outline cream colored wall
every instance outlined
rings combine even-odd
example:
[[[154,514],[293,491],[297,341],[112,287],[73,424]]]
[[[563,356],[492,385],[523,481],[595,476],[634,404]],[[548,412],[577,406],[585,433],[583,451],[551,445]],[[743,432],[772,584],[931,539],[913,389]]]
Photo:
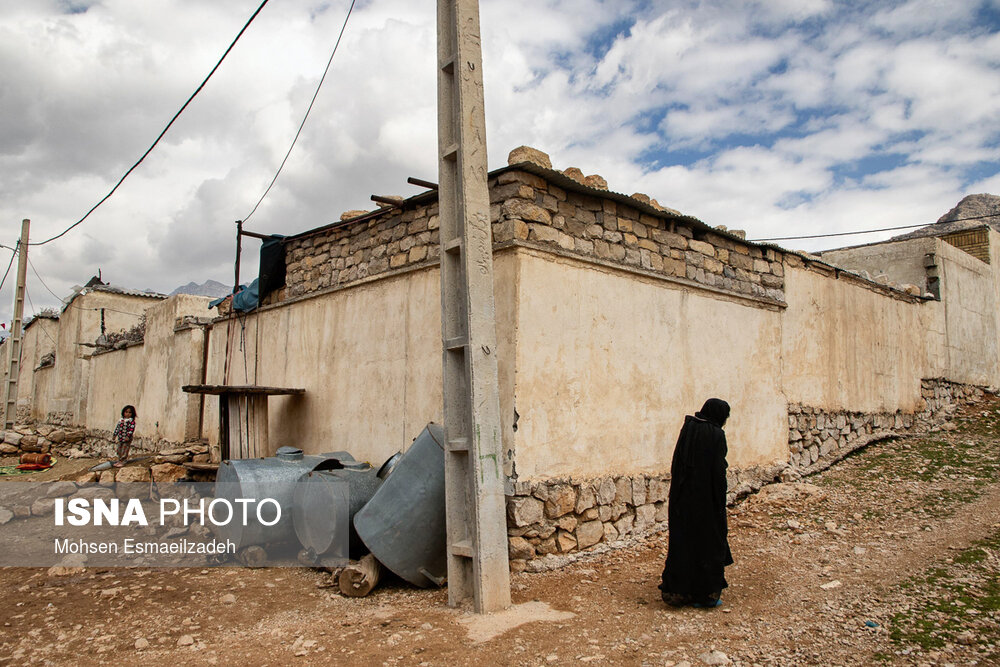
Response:
[[[215,324],[210,333],[208,384],[253,384],[306,389],[304,396],[281,396],[269,398],[269,442],[272,450],[284,445],[298,446],[308,453],[348,450],[356,457],[377,464],[411,443],[429,421],[442,422],[440,311],[439,271],[433,267],[355,286]],[[513,255],[503,253],[495,258],[495,273],[502,414],[513,416],[511,401],[513,322]],[[213,443],[218,441],[218,398],[207,397],[203,433]],[[224,373],[227,345],[229,349],[229,374]]]
[[[934,252],[939,240],[932,237],[926,237],[894,242],[888,242],[838,250],[826,251],[822,253],[823,260],[854,271],[867,271],[873,279],[881,275],[886,275],[890,281],[900,284],[913,284],[920,288],[922,293],[927,292],[927,276],[924,260],[925,254]]]
[[[942,377],[956,382],[983,385],[1000,384],[997,336],[1000,331],[1000,275],[996,273],[999,234],[990,229],[991,252],[994,256],[993,264],[987,264],[938,238],[928,237],[841,250],[824,252],[823,259],[847,268],[868,270],[872,274],[885,273],[891,280],[901,283],[913,283],[926,290],[926,268],[923,260],[928,253],[934,255],[940,280],[940,302],[930,302],[923,306],[926,363],[924,369],[925,377]],[[913,332],[896,330],[898,334],[913,338]]]
[[[32,378],[33,392],[30,417],[38,421],[44,420],[47,414],[46,407],[45,398],[53,394],[53,386],[56,375],[54,365],[35,371]]]
[[[142,400],[143,372],[145,353],[145,344],[131,346],[125,349],[99,354],[90,359],[93,380],[89,388],[88,405],[89,409],[84,424],[88,429],[113,430],[120,417],[120,412],[124,405],[131,404],[135,406],[138,415],[136,436],[149,435],[149,427],[155,419],[152,419],[152,410],[146,410],[146,402]]]
[[[941,301],[936,308],[938,321],[932,329],[937,332],[934,348],[928,353],[933,362],[930,368],[930,376],[941,377],[957,382],[979,385],[1000,385],[1000,351],[998,345],[998,280],[995,270],[996,264],[988,264],[939,239],[936,239],[935,255],[941,278]],[[994,242],[999,236],[993,231],[989,239]],[[991,242],[991,252],[996,252],[996,244]]]
[[[21,364],[18,379],[18,406],[28,408],[32,407],[35,388],[35,370],[38,366],[42,356],[55,351],[55,342],[58,335],[58,320],[46,318],[38,318],[32,322],[30,326],[25,332],[22,344]]]
[[[135,405],[138,416],[136,430],[137,435],[176,442],[198,437],[200,396],[181,391],[183,385],[201,383],[205,333],[203,327],[187,328],[175,332],[175,322],[180,316],[194,314],[204,316],[210,298],[187,295],[175,295],[148,308],[144,344],[93,356],[90,360],[90,380],[86,424],[87,428],[112,430],[120,417],[121,408],[127,404]]]
[[[987,234],[989,246],[991,272],[993,280],[993,308],[994,320],[998,339],[1000,339],[1000,233],[990,227]],[[990,385],[995,388],[1000,388],[1000,350],[998,350],[997,359],[998,367],[994,378]]]
[[[529,250],[520,254],[516,403],[519,418],[516,445],[516,464],[519,477],[576,476],[667,470],[684,416],[696,412],[708,397],[721,397],[733,407],[727,430],[730,464],[744,466],[787,458],[787,408],[779,387],[780,367],[779,312],[714,297],[707,292]]]
[[[18,377],[17,398],[18,408],[29,408],[33,405],[34,385],[34,370],[39,364],[41,357],[55,349],[55,340],[57,336],[58,320],[46,318],[39,318],[32,321],[28,327],[24,330],[21,343],[21,357]],[[9,366],[9,338],[0,343],[0,363],[3,367],[2,372],[3,381],[6,382]]]
[[[799,403],[832,411],[874,412],[918,409],[920,398],[920,379],[927,377],[923,334],[930,320],[926,304],[905,302],[865,288],[852,280],[837,280],[803,268],[793,268],[786,264],[785,290],[788,307],[782,319],[781,370],[783,388],[789,403]]]
[[[105,308],[105,329],[109,332],[132,328],[146,308],[161,301],[153,298],[97,291],[91,291],[77,297],[60,315],[55,364],[52,378],[47,381],[44,393],[36,393],[36,404],[32,414],[41,419],[51,412],[72,412],[75,423],[83,423],[87,413],[87,398],[89,393],[90,371],[88,358],[93,349],[78,345],[78,343],[93,343],[100,334],[100,309]]]

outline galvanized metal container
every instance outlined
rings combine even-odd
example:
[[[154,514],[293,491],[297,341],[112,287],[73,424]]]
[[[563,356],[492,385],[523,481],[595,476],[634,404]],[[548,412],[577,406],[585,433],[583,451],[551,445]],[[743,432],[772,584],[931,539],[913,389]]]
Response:
[[[251,498],[259,501],[264,498],[274,498],[281,510],[280,517],[275,525],[265,526],[257,521],[256,507],[250,507],[248,525],[243,525],[242,516],[222,526],[211,526],[217,538],[231,540],[239,550],[252,545],[276,544],[295,540],[292,510],[294,489],[299,478],[311,471],[324,466],[339,465],[338,459],[327,455],[304,455],[302,450],[292,447],[280,447],[274,457],[225,461],[219,466],[215,489],[216,497],[229,501],[235,507],[239,507],[236,498]],[[277,512],[268,504],[263,506],[260,518],[269,523],[275,519]]]
[[[354,525],[358,535],[374,556],[387,568],[409,582],[421,587],[440,585],[447,575],[443,428],[431,422],[398,460],[372,498],[354,517]]]
[[[355,515],[372,497],[384,481],[377,476],[378,470],[366,463],[345,462],[343,468],[309,472],[303,476],[295,486],[292,514],[295,534],[313,562],[318,562],[327,554],[337,554],[357,560],[368,552],[353,527],[352,520]]]

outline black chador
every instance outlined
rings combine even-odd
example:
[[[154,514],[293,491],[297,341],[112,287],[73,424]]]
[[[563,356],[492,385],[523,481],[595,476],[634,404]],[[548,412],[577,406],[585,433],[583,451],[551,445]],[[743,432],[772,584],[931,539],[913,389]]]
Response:
[[[668,552],[660,586],[664,601],[676,606],[687,604],[712,607],[719,605],[721,592],[728,585],[724,576],[724,568],[733,563],[727,537],[726,496],[727,443],[723,427],[730,413],[730,406],[725,401],[714,398],[707,400],[702,409],[693,416],[688,415],[680,432],[672,459],[668,514],[669,522]]]

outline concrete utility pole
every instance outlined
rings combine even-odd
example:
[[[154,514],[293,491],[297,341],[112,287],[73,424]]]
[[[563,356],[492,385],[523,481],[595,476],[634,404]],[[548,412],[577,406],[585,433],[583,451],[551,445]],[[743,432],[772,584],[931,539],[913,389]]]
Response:
[[[484,100],[478,0],[438,0],[438,99],[439,197],[444,405],[449,604],[456,607],[472,597],[477,614],[498,611],[511,605],[503,480],[491,232],[489,208]]]
[[[17,388],[20,367],[23,307],[25,290],[27,262],[27,254],[30,220],[24,219],[22,223],[22,228],[20,240],[18,244],[18,269],[14,303],[14,312],[8,344],[9,350],[9,360],[7,381],[4,388],[5,424],[5,429],[13,429],[16,417]]]

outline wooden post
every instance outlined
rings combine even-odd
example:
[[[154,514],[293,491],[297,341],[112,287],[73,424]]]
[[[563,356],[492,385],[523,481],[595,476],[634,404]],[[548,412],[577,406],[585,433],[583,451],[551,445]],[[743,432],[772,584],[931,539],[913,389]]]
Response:
[[[490,613],[510,606],[510,589],[501,439],[491,230],[487,173],[486,136],[478,0],[438,0],[438,129],[443,373],[448,579],[449,605],[457,606],[472,598],[476,613]]]
[[[343,569],[339,575],[338,584],[341,593],[350,597],[365,597],[377,586],[381,576],[382,567],[372,554],[368,554],[356,563],[352,563]]]

